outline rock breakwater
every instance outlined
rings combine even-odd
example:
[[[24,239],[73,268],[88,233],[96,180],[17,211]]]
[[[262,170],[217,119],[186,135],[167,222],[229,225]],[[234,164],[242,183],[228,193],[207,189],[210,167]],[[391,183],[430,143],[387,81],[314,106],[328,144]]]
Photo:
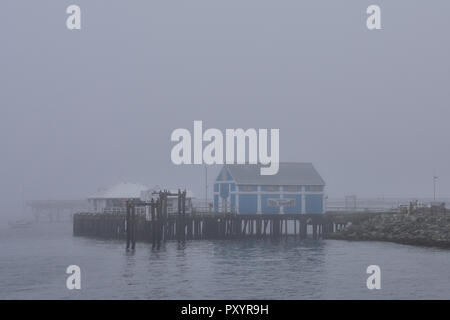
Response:
[[[348,226],[342,230],[328,235],[328,239],[363,241],[386,241],[405,244],[427,246],[435,246],[450,249],[450,213],[428,214],[392,214],[386,214],[378,215]]]

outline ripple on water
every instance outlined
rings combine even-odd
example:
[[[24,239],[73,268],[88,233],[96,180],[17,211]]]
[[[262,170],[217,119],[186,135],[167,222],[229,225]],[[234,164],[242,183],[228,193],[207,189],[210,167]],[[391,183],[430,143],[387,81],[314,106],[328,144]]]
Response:
[[[105,299],[317,299],[397,299],[418,298],[450,299],[450,284],[448,273],[450,262],[450,251],[376,242],[316,241],[272,240],[222,241],[189,241],[183,247],[174,242],[168,242],[158,251],[152,250],[151,245],[138,243],[135,252],[127,252],[122,241],[110,241],[72,237],[70,224],[38,225],[31,229],[15,232],[9,229],[2,229],[0,233],[0,298],[5,299]],[[69,264],[78,264],[82,271],[82,291],[65,289],[66,269]],[[378,264],[382,271],[382,289],[374,291],[366,289],[366,267],[371,264]]]

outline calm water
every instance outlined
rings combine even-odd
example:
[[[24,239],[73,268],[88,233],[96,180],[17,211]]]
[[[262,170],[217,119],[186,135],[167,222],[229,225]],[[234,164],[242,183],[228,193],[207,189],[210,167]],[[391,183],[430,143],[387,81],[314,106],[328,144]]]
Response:
[[[71,224],[36,225],[30,229],[14,230],[4,227],[0,227],[0,299],[210,299],[359,299],[410,298],[427,299],[431,298],[450,299],[450,251],[375,242],[311,241],[301,242],[292,240],[275,242],[269,240],[229,241],[193,241],[180,248],[175,242],[167,243],[160,252],[152,251],[149,244],[138,244],[135,253],[125,252],[123,241],[108,241],[71,237]],[[82,289],[69,291],[65,286],[67,266],[73,264],[80,265],[82,275]],[[366,267],[372,264],[380,265],[382,272],[382,290],[366,289]]]

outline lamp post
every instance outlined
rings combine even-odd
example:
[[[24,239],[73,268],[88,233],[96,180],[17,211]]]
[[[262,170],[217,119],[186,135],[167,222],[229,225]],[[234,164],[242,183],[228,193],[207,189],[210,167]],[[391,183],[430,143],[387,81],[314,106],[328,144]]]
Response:
[[[436,201],[436,182],[438,178],[436,175],[433,175],[433,201]]]

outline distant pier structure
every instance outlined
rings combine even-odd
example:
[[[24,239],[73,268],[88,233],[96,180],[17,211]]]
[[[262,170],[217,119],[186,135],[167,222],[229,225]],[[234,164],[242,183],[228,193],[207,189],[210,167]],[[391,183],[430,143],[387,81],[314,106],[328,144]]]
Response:
[[[108,188],[100,189],[94,194],[88,197],[89,212],[95,213],[124,214],[127,212],[127,203],[131,200],[136,202],[141,201],[149,201],[161,191],[161,187],[157,186],[150,188],[148,186],[138,183],[122,182]],[[169,213],[173,213],[177,212],[177,204],[171,196],[167,201],[167,209]],[[192,207],[193,192],[187,190],[186,203],[187,212],[190,212]],[[145,213],[144,208],[137,208],[137,213]],[[171,190],[172,193],[176,193],[176,190]]]
[[[66,221],[71,220],[72,216],[77,212],[82,212],[88,210],[88,205],[87,201],[83,200],[30,200],[26,202],[26,206],[31,209],[32,214],[36,222],[44,221],[53,222]]]
[[[107,188],[101,188],[95,193],[89,196],[87,200],[89,205],[89,211],[95,213],[101,213],[124,214],[126,211],[126,202],[131,199],[136,200],[140,199],[142,192],[149,189],[147,186],[138,183],[122,182]]]

